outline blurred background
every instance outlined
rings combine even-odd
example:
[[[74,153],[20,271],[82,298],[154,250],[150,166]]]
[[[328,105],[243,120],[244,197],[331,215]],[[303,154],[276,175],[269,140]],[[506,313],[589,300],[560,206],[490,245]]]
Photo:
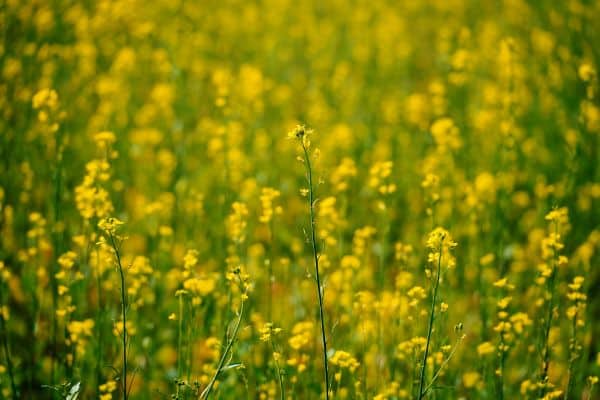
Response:
[[[215,393],[218,398],[280,398],[279,375],[287,398],[315,399],[324,397],[314,270],[307,235],[309,227],[306,185],[299,144],[285,137],[299,123],[312,129],[310,154],[314,162],[317,229],[324,286],[326,324],[333,375],[331,386],[336,398],[412,399],[427,328],[432,271],[426,235],[439,225],[448,230],[458,245],[445,253],[428,376],[430,380],[440,372],[430,396],[437,399],[558,398],[597,398],[590,389],[600,368],[600,304],[594,292],[599,286],[600,209],[598,66],[600,3],[596,1],[240,1],[70,1],[4,0],[1,5],[0,82],[0,290],[1,314],[0,389],[4,398],[63,398],[79,390],[80,398],[120,398],[120,285],[112,251],[97,224],[106,216],[119,218],[129,303],[128,320],[131,399],[195,398],[213,374],[244,296],[248,296],[237,341]],[[230,271],[242,271],[245,287],[236,286]],[[261,341],[269,322],[281,329]]]

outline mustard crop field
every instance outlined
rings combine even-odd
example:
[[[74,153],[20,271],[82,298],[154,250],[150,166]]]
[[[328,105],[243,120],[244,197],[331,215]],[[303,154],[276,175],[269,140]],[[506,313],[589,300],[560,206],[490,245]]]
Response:
[[[600,2],[596,0],[200,0],[2,0],[0,12],[0,399],[124,400],[173,399],[341,400],[600,399],[600,92]]]

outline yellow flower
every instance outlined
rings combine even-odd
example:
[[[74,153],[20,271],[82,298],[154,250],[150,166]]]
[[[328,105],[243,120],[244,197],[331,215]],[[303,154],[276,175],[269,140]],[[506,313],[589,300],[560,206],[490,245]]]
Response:
[[[270,222],[272,218],[273,214],[279,214],[282,212],[281,207],[274,207],[273,204],[274,200],[279,197],[281,193],[277,190],[272,188],[266,187],[261,190],[261,194],[260,198],[262,213],[259,217],[259,221],[266,224]]]
[[[246,219],[248,215],[248,209],[245,203],[239,202],[234,202],[232,205],[232,212],[227,218],[226,224],[229,237],[235,242],[241,243],[245,241],[247,223]]]
[[[440,118],[433,123],[430,131],[439,149],[444,150],[447,148],[454,149],[458,149],[463,145],[459,135],[459,131],[453,120],[449,118]]]
[[[184,264],[184,269],[188,270],[192,268],[197,265],[198,261],[198,251],[194,249],[189,249],[186,253],[183,260]]]
[[[430,250],[439,251],[443,246],[450,249],[456,247],[457,243],[453,241],[448,231],[441,227],[437,227],[429,234],[426,245]]]
[[[55,90],[49,89],[43,89],[34,94],[32,101],[34,110],[44,107],[51,109],[55,109],[58,104],[58,96]]]
[[[123,222],[116,218],[112,217],[108,217],[99,221],[98,226],[99,228],[105,232],[110,235],[114,235],[115,234],[117,229],[122,225],[123,225]]]
[[[483,356],[494,353],[496,349],[494,345],[493,345],[489,342],[484,342],[477,346],[477,352],[479,356]]]
[[[313,134],[313,130],[308,128],[304,125],[297,125],[294,129],[288,132],[288,138],[300,140],[303,146],[308,149],[310,146],[310,141],[309,137]]]
[[[563,223],[567,221],[568,219],[568,209],[565,207],[561,207],[563,208],[558,208],[551,211],[544,217],[547,221]]]
[[[191,278],[184,281],[183,285],[184,289],[201,296],[205,296],[211,293],[216,287],[216,283],[214,279],[207,277],[201,278]]]
[[[99,147],[107,147],[112,144],[116,141],[116,137],[114,133],[110,131],[102,131],[100,132],[95,134],[94,136],[94,140]]]
[[[113,392],[117,389],[117,383],[113,380],[111,380],[103,384],[99,385],[99,390],[102,392],[109,393],[109,394]]]
[[[268,322],[263,325],[263,327],[259,329],[260,336],[260,340],[265,342],[270,340],[272,335],[276,335],[280,333],[281,332],[281,328],[275,328],[272,323]]]
[[[72,251],[68,251],[60,256],[58,259],[58,263],[62,268],[67,269],[71,269],[71,268],[74,264],[76,257],[77,259],[77,255],[76,253]]]
[[[477,372],[473,371],[469,371],[469,372],[464,373],[462,377],[464,387],[467,388],[472,388],[476,386],[479,382],[481,378],[481,375]]]
[[[341,368],[349,368],[350,372],[354,372],[360,365],[360,363],[346,351],[337,350],[334,354],[330,359],[331,364],[339,366]]]
[[[584,63],[579,67],[578,72],[578,74],[581,80],[585,82],[591,81],[595,76],[596,72],[592,65],[588,63]]]

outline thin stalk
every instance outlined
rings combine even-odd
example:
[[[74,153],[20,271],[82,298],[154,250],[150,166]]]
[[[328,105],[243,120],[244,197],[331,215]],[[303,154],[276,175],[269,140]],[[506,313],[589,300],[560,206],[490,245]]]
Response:
[[[390,228],[389,220],[388,215],[387,208],[387,204],[384,212],[384,216],[381,228],[381,253],[379,258],[378,269],[378,280],[377,284],[382,291],[385,281],[385,259],[387,250],[386,245]]]
[[[183,296],[181,293],[179,296],[179,312],[178,319],[179,317],[178,324],[178,340],[177,355],[178,359],[177,364],[178,364],[177,369],[177,377],[180,378],[181,376],[181,361],[182,357],[181,352],[182,346],[183,324]]]
[[[193,339],[197,336],[196,319],[196,311],[190,302],[188,305],[190,309],[189,313],[190,317],[187,330],[186,359],[184,367],[186,370],[186,380],[188,383],[191,382],[192,367],[192,347]]]
[[[425,393],[423,389],[425,377],[426,367],[430,344],[435,312],[435,307],[440,278],[441,270],[442,249],[443,249],[442,242],[443,244],[443,238],[440,244],[436,279],[434,287],[432,301],[430,311],[430,316],[428,326],[428,330],[425,349],[422,362],[420,374],[419,383],[418,400],[420,400],[424,397]]]
[[[309,196],[310,226],[313,257],[315,267],[320,319],[321,331],[323,346],[323,353],[324,375],[325,382],[326,400],[329,400],[329,375],[327,355],[327,344],[324,319],[323,296],[320,277],[319,266],[319,260],[317,244],[316,229],[316,225],[314,213],[314,196],[312,176],[312,171],[308,151],[303,141],[301,141],[303,150],[307,176]]]
[[[564,400],[568,400],[574,385],[573,379],[574,371],[574,363],[578,356],[577,351],[577,345],[578,347],[577,338],[577,327],[576,329],[577,321],[577,314],[573,317],[572,326],[572,333],[573,337],[570,344],[571,346],[569,360],[568,369],[568,373],[566,389]]]
[[[96,393],[97,397],[100,397],[100,383],[102,379],[102,348],[103,340],[102,333],[103,321],[102,302],[101,293],[102,293],[100,281],[100,262],[96,262],[96,289],[98,293],[98,309],[96,310],[96,314],[98,341],[98,345],[96,357],[96,381]],[[98,261],[100,257],[98,254],[98,250],[96,250],[96,261]]]
[[[244,309],[244,298],[245,292],[242,293],[240,308],[238,313],[238,317],[235,324],[234,329],[227,343],[225,350],[222,355],[217,366],[217,368],[209,383],[200,395],[199,398],[204,400],[208,399],[211,393],[215,383],[222,370],[230,352],[236,340],[240,325],[242,320]]]
[[[62,170],[61,130],[60,129],[55,138],[55,147],[57,155],[54,173],[52,178],[54,185],[53,208],[53,227],[60,221],[60,210],[61,212],[60,202],[61,198]],[[58,353],[58,340],[57,335],[58,327],[58,323],[55,312],[52,312],[51,333],[52,343],[51,374],[51,383],[54,384],[55,376],[55,370]],[[52,309],[56,311],[58,300],[58,293],[56,277],[56,272],[58,268],[58,264],[56,256],[50,266],[50,283],[52,299]],[[63,233],[55,231],[52,236],[54,253],[57,254],[63,250],[60,248],[62,244]]]
[[[101,279],[99,265],[100,265],[98,248],[96,250],[96,266],[95,270],[97,299],[96,322],[97,339],[96,358],[96,397],[100,397],[100,391],[99,387],[103,378],[102,370],[103,362],[102,364],[103,341],[103,317],[104,313],[102,308],[101,291]]]
[[[503,332],[500,332],[500,344],[501,348],[500,361],[499,369],[500,371],[497,382],[498,400],[504,400],[504,375],[506,360],[506,354],[505,343],[503,337]]]
[[[457,341],[454,347],[451,352],[448,356],[443,362],[440,366],[437,371],[434,375],[431,381],[424,390],[424,394],[422,395],[426,395],[428,392],[433,386],[433,385],[441,373],[442,371],[452,358],[457,350],[459,345],[463,338],[462,335]]]
[[[111,243],[115,252],[115,255],[120,276],[121,288],[121,302],[122,324],[122,331],[123,329],[122,338],[123,351],[122,364],[122,378],[123,400],[127,400],[128,396],[127,383],[127,333],[126,320],[127,300],[125,288],[125,279],[119,251],[112,233],[110,235]]]
[[[11,386],[12,398],[16,400],[18,397],[14,376],[12,360],[10,354],[8,340],[8,333],[6,325],[6,322],[4,318],[2,296],[2,284],[0,281],[0,331],[2,335],[2,344],[5,357],[7,365],[7,369]]]
[[[366,318],[361,318],[362,340],[361,342],[362,346],[362,352],[365,358],[366,358],[367,351],[366,340],[366,335],[365,322]],[[367,375],[367,368],[365,365],[363,368],[363,395],[366,400],[368,398]]]
[[[554,303],[556,273],[557,275],[556,260],[557,256],[555,248],[553,252],[552,271],[548,283],[548,288],[550,292],[550,300],[549,298],[547,313],[544,330],[542,360],[542,370],[540,378],[542,385],[540,388],[540,397],[544,396],[546,392],[546,382],[548,378],[548,373],[550,356],[549,337],[552,322]],[[556,223],[555,228],[555,233],[558,234],[558,226]]]
[[[285,400],[285,394],[283,382],[283,376],[282,376],[279,363],[276,357],[274,357],[274,360],[277,372],[278,379],[279,383],[280,393],[280,400]],[[272,339],[270,340],[273,353],[277,352],[273,341]]]
[[[273,240],[274,236],[273,229],[273,220],[271,219],[268,226],[269,228],[269,240],[267,246],[267,271],[268,275],[267,280],[267,291],[268,295],[267,314],[267,320],[271,322],[273,321],[272,313],[273,293],[273,257],[274,253],[273,246],[274,248]]]
[[[480,262],[475,262],[478,266],[477,273],[478,290],[479,298],[479,308],[481,324],[480,335],[480,339],[482,343],[487,341],[487,327],[488,323],[487,308],[485,302],[487,298],[486,292],[486,288],[483,277],[483,267]]]
[[[588,392],[587,399],[585,400],[591,400],[591,396],[593,391],[594,385],[595,384],[589,381],[588,380],[589,384],[589,388],[587,392]]]

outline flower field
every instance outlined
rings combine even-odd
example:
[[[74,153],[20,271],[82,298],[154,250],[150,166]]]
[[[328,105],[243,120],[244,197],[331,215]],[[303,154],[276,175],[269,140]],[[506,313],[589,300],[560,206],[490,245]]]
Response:
[[[328,399],[500,399],[598,399],[600,368],[600,120],[600,1],[354,0],[158,1],[120,0],[4,0],[0,6],[0,323],[0,399]]]

